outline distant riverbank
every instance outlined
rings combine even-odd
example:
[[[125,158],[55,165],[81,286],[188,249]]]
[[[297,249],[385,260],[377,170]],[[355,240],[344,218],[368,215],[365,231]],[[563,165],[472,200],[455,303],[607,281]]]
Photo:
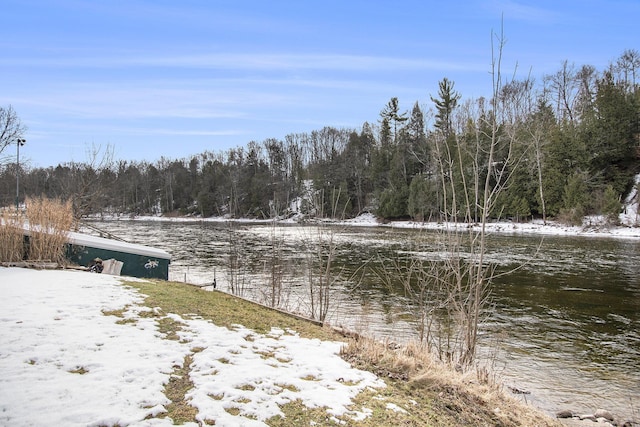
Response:
[[[545,222],[541,220],[534,220],[526,222],[499,221],[489,222],[484,226],[487,233],[522,234],[536,234],[543,235],[566,236],[606,237],[629,239],[640,239],[640,224],[635,220],[635,209],[633,215],[621,215],[621,225],[615,225],[607,224],[603,218],[598,216],[585,217],[582,226],[569,226],[556,221],[549,220]],[[354,218],[345,220],[323,220],[311,219],[301,216],[296,216],[284,219],[256,219],[221,217],[212,217],[204,218],[192,216],[156,216],[104,215],[91,219],[156,221],[185,222],[215,222],[260,223],[279,223],[283,224],[322,223],[349,226],[360,226],[436,230],[443,230],[459,228],[469,229],[470,227],[479,232],[481,224],[452,223],[448,222],[422,222],[406,220],[388,221],[381,221],[372,214],[366,213]]]

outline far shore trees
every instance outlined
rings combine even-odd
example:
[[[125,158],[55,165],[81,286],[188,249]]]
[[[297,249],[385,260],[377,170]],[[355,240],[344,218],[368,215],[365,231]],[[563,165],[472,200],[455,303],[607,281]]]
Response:
[[[379,117],[363,124],[360,129],[328,127],[309,132],[290,134],[281,140],[272,138],[219,152],[205,152],[181,159],[162,158],[152,162],[102,160],[91,153],[87,162],[72,162],[45,168],[20,166],[21,194],[73,200],[77,215],[98,214],[106,211],[127,214],[171,214],[265,218],[280,218],[295,214],[315,215],[305,197],[315,191],[333,192],[339,189],[349,218],[368,211],[384,219],[398,218],[441,221],[455,204],[459,220],[465,219],[467,205],[472,207],[472,221],[478,221],[483,192],[463,192],[463,187],[485,190],[481,182],[495,181],[496,177],[482,173],[479,168],[488,159],[493,119],[499,139],[516,138],[522,142],[513,148],[522,166],[513,178],[513,184],[497,198],[488,218],[507,218],[518,221],[534,218],[572,219],[570,213],[601,214],[612,217],[604,196],[624,200],[634,187],[633,176],[640,173],[640,88],[638,81],[640,56],[637,50],[628,49],[606,69],[563,61],[558,71],[534,80],[531,74],[505,82],[490,98],[468,99],[453,89],[454,82],[445,76],[428,107],[415,100],[407,109],[400,98],[393,96],[380,110]],[[24,139],[26,130],[12,106],[0,108],[0,205],[9,206],[13,201],[16,172],[13,153],[6,149],[19,137]],[[585,203],[566,195],[574,190],[576,176],[584,177]],[[506,146],[498,145],[496,155],[503,156]],[[331,210],[329,204],[320,212],[329,217]],[[496,163],[494,171],[500,171],[505,165]],[[499,103],[500,111],[496,113],[494,103]]]

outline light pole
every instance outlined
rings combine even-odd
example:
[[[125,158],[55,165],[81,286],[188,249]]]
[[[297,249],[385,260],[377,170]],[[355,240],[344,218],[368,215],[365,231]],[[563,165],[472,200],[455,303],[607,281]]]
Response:
[[[16,141],[17,150],[16,167],[16,197],[15,201],[16,205],[16,211],[20,210],[19,209],[19,152],[20,152],[19,148],[26,143],[26,139],[22,138],[18,138]]]

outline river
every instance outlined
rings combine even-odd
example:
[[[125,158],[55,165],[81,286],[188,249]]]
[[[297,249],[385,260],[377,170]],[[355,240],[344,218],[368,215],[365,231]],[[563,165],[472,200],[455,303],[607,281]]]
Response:
[[[518,396],[552,414],[563,408],[589,414],[602,407],[623,418],[640,420],[640,240],[596,237],[549,237],[495,234],[489,237],[488,259],[497,266],[497,273],[517,270],[494,279],[485,320],[481,325],[481,355],[497,377],[507,385],[527,393]],[[273,295],[265,286],[274,276],[273,260],[278,260],[277,281],[282,284],[281,303],[298,312],[309,312],[305,283],[307,279],[303,265],[312,241],[325,237],[325,227],[211,222],[124,221],[95,222],[98,227],[129,241],[165,249],[173,255],[169,279],[203,285],[216,281],[219,289],[229,290],[232,285],[249,297],[268,302]],[[377,259],[401,252],[424,258],[440,256],[437,233],[384,227],[338,227],[330,232],[337,249],[336,266],[342,279],[332,296],[332,307],[328,315],[330,323],[369,333],[381,339],[406,340],[416,336],[416,326],[402,292],[385,286],[376,272]]]

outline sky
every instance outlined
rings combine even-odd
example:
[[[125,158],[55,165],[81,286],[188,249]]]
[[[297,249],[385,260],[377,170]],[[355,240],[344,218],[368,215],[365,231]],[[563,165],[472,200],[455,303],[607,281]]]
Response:
[[[267,334],[260,334],[240,326],[228,329],[198,318],[185,318],[142,306],[143,296],[129,287],[123,286],[116,276],[66,270],[39,270],[0,267],[0,380],[0,425],[36,425],[93,426],[103,425],[170,426],[172,421],[161,416],[169,402],[163,391],[175,366],[182,366],[187,355],[192,357],[190,376],[194,386],[185,396],[198,411],[196,418],[202,424],[207,420],[221,426],[266,426],[263,420],[282,414],[278,405],[299,399],[307,407],[326,407],[329,414],[351,418],[367,417],[367,408],[347,408],[358,393],[367,388],[385,388],[384,382],[371,373],[353,368],[338,355],[343,343],[299,337],[295,332],[274,328]],[[158,330],[158,320],[166,317],[181,324],[180,340],[168,340]],[[118,322],[122,318],[102,313],[124,308],[126,322]],[[389,402],[388,411],[405,410]],[[240,408],[238,416],[225,409]],[[190,422],[183,426],[194,427],[200,424]]]
[[[12,107],[26,127],[26,145],[20,149],[21,161],[31,167],[45,167],[70,162],[91,162],[93,152],[112,151],[114,160],[132,161],[188,158],[206,151],[218,152],[271,138],[283,140],[287,134],[309,132],[328,126],[360,130],[363,122],[377,123],[381,111],[392,97],[398,97],[401,110],[410,110],[417,101],[425,110],[432,107],[431,96],[437,96],[438,82],[447,76],[464,100],[491,94],[491,64],[498,47],[497,36],[504,34],[502,72],[520,79],[530,75],[538,81],[559,70],[564,60],[578,67],[587,64],[603,70],[627,49],[640,49],[639,0],[475,0],[452,2],[417,0],[397,2],[370,0],[274,1],[250,0],[187,0],[178,2],[165,0],[94,1],[72,0],[3,0],[0,30],[0,107]],[[15,159],[15,151],[10,145],[0,157]]]

